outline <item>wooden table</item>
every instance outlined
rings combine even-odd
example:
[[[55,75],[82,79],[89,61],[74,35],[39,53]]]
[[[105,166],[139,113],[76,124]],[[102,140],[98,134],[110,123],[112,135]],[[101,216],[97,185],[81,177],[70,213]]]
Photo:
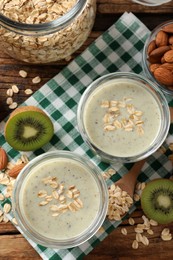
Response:
[[[160,237],[160,233],[164,226],[160,226],[154,227],[154,235],[151,236],[149,246],[142,246],[141,243],[138,250],[132,249],[131,245],[135,237],[134,227],[129,225],[127,221],[124,221],[121,226],[120,226],[113,232],[84,259],[91,260],[108,260],[115,259],[128,260],[133,259],[142,260],[147,259],[151,260],[156,259],[164,259],[169,260],[173,259],[173,241],[163,242]],[[63,61],[50,65],[28,65],[13,59],[0,51],[0,105],[1,109],[0,114],[0,120],[2,120],[11,112],[6,104],[6,91],[13,83],[20,87],[20,91],[15,100],[20,104],[28,98],[23,91],[27,88],[31,88],[35,91],[51,78],[57,74],[68,63]],[[83,51],[83,50],[110,26],[126,11],[133,12],[149,29],[153,29],[157,25],[166,20],[172,19],[173,7],[173,2],[157,7],[146,7],[133,3],[129,0],[97,0],[97,14],[95,24],[92,32],[90,36],[83,46],[73,55],[73,58]],[[12,224],[8,223],[0,223],[0,260],[14,259],[18,260],[23,259],[41,259],[37,253],[28,243]],[[136,223],[141,223],[142,210],[138,209],[132,215],[134,218]],[[39,74],[42,79],[41,83],[37,85],[31,84],[31,79]],[[18,73],[21,68],[29,72],[28,73],[29,77],[25,79],[19,77]],[[121,234],[121,227],[126,227],[128,234],[126,237]],[[169,227],[173,233],[173,223]]]

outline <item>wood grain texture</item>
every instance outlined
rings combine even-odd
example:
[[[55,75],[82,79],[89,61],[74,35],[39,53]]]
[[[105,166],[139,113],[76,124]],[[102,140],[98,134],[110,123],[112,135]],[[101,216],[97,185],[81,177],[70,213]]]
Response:
[[[87,256],[84,259],[89,260],[156,260],[160,259],[169,260],[173,259],[173,248],[172,250],[173,241],[163,242],[160,237],[160,233],[164,226],[153,227],[154,235],[150,236],[148,235],[150,243],[147,247],[140,244],[138,251],[131,248],[131,246],[135,236],[134,228],[128,224],[128,221],[125,221],[115,230]],[[69,62],[62,61],[47,65],[29,65],[11,58],[0,50],[0,120],[2,120],[11,113],[6,103],[6,91],[12,84],[16,84],[20,88],[20,92],[14,96],[14,100],[20,104],[28,98],[23,91],[27,88],[30,88],[35,91],[64,68]],[[74,58],[79,54],[100,35],[112,25],[125,11],[132,12],[151,30],[159,24],[167,20],[172,19],[173,7],[173,2],[156,7],[145,7],[141,5],[132,3],[132,0],[97,0],[97,15],[93,30],[84,45],[71,57]],[[39,255],[36,252],[16,229],[11,223],[0,223],[0,260],[22,260],[41,259]],[[138,209],[132,215],[134,218],[136,223],[141,223],[142,210]],[[28,72],[28,77],[25,79],[21,78],[18,73],[21,68]],[[42,81],[36,85],[32,84],[32,78],[38,75],[41,77]],[[123,236],[121,233],[121,227],[126,227],[128,232],[128,236]],[[173,223],[169,227],[173,235]]]

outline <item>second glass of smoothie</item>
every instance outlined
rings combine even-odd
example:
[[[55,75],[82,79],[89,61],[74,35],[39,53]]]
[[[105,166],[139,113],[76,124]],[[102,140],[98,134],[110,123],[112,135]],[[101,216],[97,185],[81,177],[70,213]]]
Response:
[[[78,108],[78,126],[83,138],[93,151],[105,161],[112,162],[120,161],[124,163],[129,162],[134,162],[145,158],[157,150],[164,141],[167,135],[169,129],[170,119],[169,108],[166,100],[164,96],[157,87],[153,83],[141,76],[131,73],[112,73],[98,79],[90,85],[84,93],[80,101]]]

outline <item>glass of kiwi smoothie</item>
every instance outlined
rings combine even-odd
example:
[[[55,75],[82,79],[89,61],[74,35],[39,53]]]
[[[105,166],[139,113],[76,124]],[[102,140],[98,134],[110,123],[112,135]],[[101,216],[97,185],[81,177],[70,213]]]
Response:
[[[108,200],[108,195],[107,186],[98,168],[86,158],[80,156],[72,152],[64,151],[54,151],[40,155],[28,163],[18,176],[15,185],[13,195],[13,208],[15,216],[19,226],[25,235],[37,243],[47,247],[60,248],[68,248],[76,246],[84,242],[94,235],[101,226],[107,214]]]
[[[118,161],[124,163],[139,161],[147,157],[156,151],[164,141],[168,133],[170,122],[170,114],[168,105],[165,97],[156,85],[144,77],[133,73],[126,73],[116,72],[101,77],[94,81],[85,91],[82,96],[78,106],[77,117],[79,131],[85,141],[90,147],[94,153],[100,157],[104,161],[113,163]]]

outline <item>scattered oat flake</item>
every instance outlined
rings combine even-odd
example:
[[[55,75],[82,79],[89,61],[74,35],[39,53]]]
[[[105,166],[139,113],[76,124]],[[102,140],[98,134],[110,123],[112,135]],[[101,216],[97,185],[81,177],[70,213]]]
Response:
[[[26,95],[30,95],[34,92],[30,89],[25,89],[25,91],[24,91]]]
[[[141,229],[145,229],[145,224],[137,224],[137,228]]]
[[[105,231],[106,230],[102,227],[100,228],[99,228],[98,232],[100,233],[104,233]]]
[[[158,226],[158,222],[154,221],[156,220],[150,219],[150,224],[153,226]]]
[[[161,235],[161,239],[164,241],[168,241],[172,240],[172,234],[168,233],[170,234],[165,235]]]
[[[16,93],[16,95],[19,91],[19,87],[18,89],[17,85],[12,85],[12,87],[11,87],[13,91],[13,93]]]
[[[148,246],[149,245],[149,241],[147,237],[143,235],[141,241],[145,246]]]
[[[5,185],[7,186],[10,182],[10,179],[9,178],[5,176],[4,178],[0,180],[0,184]]]
[[[41,82],[41,78],[38,76],[36,76],[36,77],[32,79],[32,83],[35,84],[37,84]]]
[[[9,96],[6,100],[6,104],[9,105],[11,105],[13,103],[13,99],[10,97]]]
[[[17,221],[14,217],[12,220],[12,222],[13,224],[18,225]]]
[[[8,214],[9,213],[11,209],[11,205],[9,203],[5,203],[3,209],[4,213]]]
[[[28,163],[29,161],[29,160],[26,154],[23,154],[21,157],[22,162],[24,163]]]
[[[132,244],[132,248],[134,249],[138,249],[138,245],[139,247],[138,242],[139,241],[134,240]]]
[[[127,235],[127,229],[126,228],[122,228],[121,231],[121,232],[123,235]]]
[[[12,97],[13,95],[13,90],[10,88],[9,88],[6,93],[7,93],[7,96]]]
[[[140,198],[139,194],[135,193],[134,196],[134,201],[139,201],[140,199]]]
[[[19,74],[22,78],[26,78],[27,76],[27,72],[23,70],[21,70],[20,69]]]
[[[136,227],[134,230],[136,233],[143,233],[143,229],[139,228]]]
[[[130,225],[134,225],[135,223],[134,219],[131,217],[128,219],[128,221]]]
[[[141,190],[141,182],[139,182],[136,184],[136,188],[137,192],[139,190]]]
[[[141,190],[143,190],[144,189],[146,185],[145,182],[142,182],[141,185]]]
[[[168,228],[164,228],[161,233],[161,235],[166,235],[170,234],[170,229]]]
[[[17,102],[14,102],[10,105],[9,106],[10,109],[14,109],[17,108],[18,105]]]
[[[136,233],[136,240],[137,242],[141,242],[142,238],[142,237],[141,233]]]
[[[154,233],[152,229],[148,229],[147,232],[149,235],[153,235]]]
[[[111,169],[107,169],[109,170],[107,171],[110,176],[114,175],[116,173],[115,169],[109,168]]]

